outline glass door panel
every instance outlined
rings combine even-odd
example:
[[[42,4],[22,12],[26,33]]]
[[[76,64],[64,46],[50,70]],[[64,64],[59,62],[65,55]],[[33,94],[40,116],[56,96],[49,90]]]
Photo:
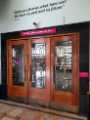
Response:
[[[30,102],[38,103],[46,106],[49,104],[50,98],[50,39],[48,38],[36,38],[34,39],[33,37],[31,44],[30,52],[31,51],[32,51],[31,54],[31,78],[30,82],[31,80],[30,89]]]
[[[27,93],[28,87],[27,89],[28,83],[27,85],[28,81],[28,70],[27,57],[28,45],[28,41],[27,39],[23,40],[21,39],[17,39],[19,40],[7,40],[7,78],[8,94],[8,98],[18,101],[25,101],[23,102],[27,101],[27,95],[28,97]]]
[[[24,65],[25,67],[24,62],[24,50],[23,52],[24,46],[20,45],[15,45],[13,46],[12,47],[12,53],[13,51],[12,55],[13,53],[12,58],[12,63],[13,61],[12,66],[12,70],[13,68],[12,73],[13,74],[12,76],[13,78],[12,77],[13,81],[13,85],[24,85],[24,77],[25,79],[24,75],[25,77],[24,69]]]
[[[64,35],[53,37],[52,36],[51,47],[51,65],[52,83],[52,89],[51,87],[52,93],[51,91],[52,97],[52,102],[51,102],[55,108],[60,108],[74,112],[77,112],[78,110],[79,90],[78,86],[79,82],[79,40],[77,39],[78,34],[72,34],[70,35]]]
[[[33,43],[32,46],[32,87],[37,88],[45,88],[45,81],[46,77],[45,79],[46,72],[46,68],[45,59],[46,55],[44,54],[46,54],[46,50],[45,43]]]
[[[54,65],[55,63],[55,69],[54,67],[55,74],[54,78],[55,82],[55,89],[59,90],[70,91],[72,90],[72,41],[63,41],[59,42],[56,42],[55,45],[55,61]]]

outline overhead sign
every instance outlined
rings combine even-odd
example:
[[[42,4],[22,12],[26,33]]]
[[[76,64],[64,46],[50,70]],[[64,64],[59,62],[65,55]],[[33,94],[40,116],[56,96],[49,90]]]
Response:
[[[46,28],[37,30],[29,31],[25,31],[20,33],[20,34],[22,37],[27,36],[38,35],[47,34],[51,34],[56,33],[56,28],[54,27],[52,28]]]

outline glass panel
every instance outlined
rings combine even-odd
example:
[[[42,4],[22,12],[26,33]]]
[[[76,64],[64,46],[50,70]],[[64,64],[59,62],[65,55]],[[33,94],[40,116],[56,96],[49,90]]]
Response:
[[[12,55],[13,54],[12,61],[13,63],[12,62],[13,66],[13,84],[16,85],[23,85],[24,83],[24,54],[23,50],[24,46],[20,46],[19,45],[15,46],[12,46],[12,53],[13,51]]]
[[[60,41],[62,42],[57,42],[55,46],[55,69],[54,67],[55,74],[54,72],[55,76],[54,75],[55,82],[55,88],[59,90],[65,90],[70,91],[72,87],[72,41]]]
[[[39,88],[44,88],[45,86],[45,72],[46,68],[45,63],[45,43],[33,43],[32,46],[32,87]]]

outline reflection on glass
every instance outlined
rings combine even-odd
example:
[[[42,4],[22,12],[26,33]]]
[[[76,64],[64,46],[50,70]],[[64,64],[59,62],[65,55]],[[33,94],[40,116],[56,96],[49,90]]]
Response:
[[[55,66],[54,70],[55,74],[54,78],[55,80],[55,88],[59,90],[65,90],[70,91],[72,87],[72,41],[60,41],[62,42],[57,42],[55,46]]]
[[[45,68],[46,70],[45,61],[45,44],[43,43],[33,43],[32,46],[32,87],[39,88],[44,88],[45,86]]]
[[[24,83],[24,59],[23,46],[21,46],[17,45],[19,46],[12,46],[12,52],[13,56],[12,57],[13,71],[13,84],[16,85],[23,85]]]

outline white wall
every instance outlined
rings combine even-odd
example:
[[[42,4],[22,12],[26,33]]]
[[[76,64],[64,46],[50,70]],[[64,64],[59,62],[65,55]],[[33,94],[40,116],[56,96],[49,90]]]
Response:
[[[0,0],[0,31],[3,32],[15,31],[22,30],[31,29],[35,29],[35,26],[33,24],[35,21],[39,23],[39,27],[45,27],[57,25],[67,24],[81,22],[86,21],[90,21],[90,0],[66,0],[66,2],[62,8],[62,9],[55,10],[51,12],[45,12],[32,15],[27,16],[19,17],[15,19],[14,14],[15,11],[17,10],[21,10],[31,8],[36,6],[40,6],[44,4],[63,1],[65,0]]]

